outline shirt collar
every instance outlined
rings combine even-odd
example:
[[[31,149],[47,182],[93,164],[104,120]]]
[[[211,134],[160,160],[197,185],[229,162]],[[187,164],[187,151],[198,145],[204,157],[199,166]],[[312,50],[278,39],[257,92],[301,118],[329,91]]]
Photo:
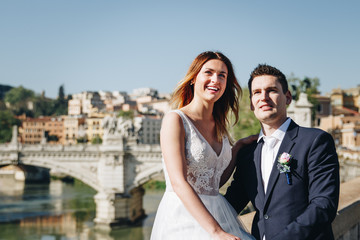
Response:
[[[287,119],[274,133],[270,136],[276,138],[278,140],[282,141],[289,126],[291,122],[291,118],[287,118]],[[264,137],[265,137],[264,133],[263,133],[262,129],[261,129],[257,142],[258,142]]]

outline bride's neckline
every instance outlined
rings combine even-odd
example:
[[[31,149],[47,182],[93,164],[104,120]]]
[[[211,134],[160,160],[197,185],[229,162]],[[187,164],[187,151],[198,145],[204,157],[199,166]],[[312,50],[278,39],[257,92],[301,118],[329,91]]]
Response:
[[[221,146],[222,144],[221,149],[219,154],[216,152],[212,146],[202,134],[195,125],[192,121],[190,117],[187,116],[184,112],[179,109],[177,110],[180,111],[183,116],[187,119],[198,134],[205,142],[210,148],[213,151],[217,158],[219,158],[222,154],[224,147],[224,136],[222,139]]]

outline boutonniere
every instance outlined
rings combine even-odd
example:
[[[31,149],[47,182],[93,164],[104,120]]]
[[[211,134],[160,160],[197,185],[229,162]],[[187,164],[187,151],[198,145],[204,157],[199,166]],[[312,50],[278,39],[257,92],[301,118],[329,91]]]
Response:
[[[290,165],[292,156],[289,154],[285,152],[283,153],[282,153],[278,159],[277,167],[280,172],[281,173],[285,173],[287,180],[287,182],[290,186],[292,183],[290,174],[291,168],[290,170]]]

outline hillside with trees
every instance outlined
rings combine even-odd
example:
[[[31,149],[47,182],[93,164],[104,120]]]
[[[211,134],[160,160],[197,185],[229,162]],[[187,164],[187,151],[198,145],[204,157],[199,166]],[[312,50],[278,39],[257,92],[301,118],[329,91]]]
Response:
[[[40,94],[36,94],[34,91],[27,89],[22,86],[14,87],[4,85],[0,85],[0,122],[0,143],[11,141],[12,127],[14,125],[20,126],[21,123],[16,116],[23,116],[35,118],[41,116],[54,116],[67,115],[68,101],[72,96],[65,96],[63,85],[59,87],[59,93],[56,99],[47,98],[44,93]]]

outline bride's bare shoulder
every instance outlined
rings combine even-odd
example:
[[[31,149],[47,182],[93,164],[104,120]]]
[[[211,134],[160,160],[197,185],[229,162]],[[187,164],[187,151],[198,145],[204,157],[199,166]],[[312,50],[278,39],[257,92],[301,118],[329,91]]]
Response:
[[[165,128],[170,128],[179,127],[183,125],[181,116],[175,111],[171,111],[167,113],[166,113],[163,118],[162,121],[162,129]]]

